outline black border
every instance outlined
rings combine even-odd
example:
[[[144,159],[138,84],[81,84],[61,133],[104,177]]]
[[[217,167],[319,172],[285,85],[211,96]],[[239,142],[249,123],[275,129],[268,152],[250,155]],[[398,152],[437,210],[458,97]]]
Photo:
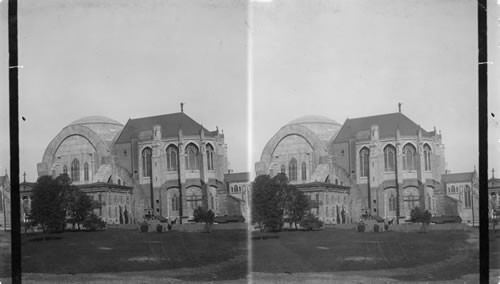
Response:
[[[478,103],[479,137],[479,203],[480,207],[479,218],[480,228],[479,226],[480,238],[480,283],[489,283],[489,237],[488,194],[488,135],[487,122],[488,117],[487,104],[488,86],[487,69],[488,65],[487,56],[487,0],[478,0],[477,6],[478,12]]]
[[[21,283],[21,247],[20,224],[20,202],[15,202],[15,200],[20,200],[19,183],[19,113],[18,78],[18,35],[17,12],[18,3],[17,0],[9,0],[8,5],[8,30],[9,39],[8,43],[9,53],[9,95],[10,135],[10,160],[11,204],[11,267],[12,283]]]

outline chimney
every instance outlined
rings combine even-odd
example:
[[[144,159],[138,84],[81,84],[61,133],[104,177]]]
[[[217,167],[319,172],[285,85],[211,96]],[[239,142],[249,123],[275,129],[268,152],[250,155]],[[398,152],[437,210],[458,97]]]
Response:
[[[183,108],[184,104],[183,102],[180,103],[181,111],[182,112],[183,112]]]
[[[492,168],[492,179],[494,179],[494,174],[495,170],[496,169]]]
[[[401,107],[402,103],[400,101],[398,104],[399,113],[401,113]]]

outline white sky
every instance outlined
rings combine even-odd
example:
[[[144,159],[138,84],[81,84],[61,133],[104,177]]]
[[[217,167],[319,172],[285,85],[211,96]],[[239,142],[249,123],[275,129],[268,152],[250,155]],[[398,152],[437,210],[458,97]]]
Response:
[[[224,131],[229,150],[230,167],[236,171],[246,171],[248,146],[247,123],[247,30],[251,28],[253,82],[253,134],[251,159],[258,160],[265,144],[283,125],[296,118],[306,115],[323,115],[342,123],[348,118],[395,112],[398,102],[402,102],[403,113],[427,130],[432,130],[434,126],[442,130],[448,168],[453,172],[470,171],[478,164],[477,79],[477,19],[476,2],[469,0],[418,0],[400,1],[382,0],[368,1],[286,0],[252,4],[253,19],[247,19],[247,3],[243,0],[210,1],[150,0],[144,1],[22,0],[19,6],[19,63],[26,68],[20,70],[20,113],[27,121],[20,120],[20,173],[26,171],[28,182],[37,178],[36,167],[50,141],[62,128],[78,118],[91,115],[104,115],[126,124],[127,119],[179,111],[179,102],[185,102],[185,112],[210,130],[217,126]],[[498,168],[500,177],[500,148],[498,87],[492,78],[498,78],[498,12],[492,8],[496,3],[492,0],[489,4],[489,60],[494,62],[489,68],[489,109],[497,114],[490,127],[490,167]],[[0,171],[9,168],[8,105],[8,68],[0,68]],[[8,66],[7,23],[7,0],[0,3],[0,66]]]

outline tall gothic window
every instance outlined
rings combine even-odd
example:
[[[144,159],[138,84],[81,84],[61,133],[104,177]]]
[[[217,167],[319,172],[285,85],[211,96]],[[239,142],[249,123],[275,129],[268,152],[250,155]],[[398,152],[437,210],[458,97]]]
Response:
[[[151,173],[152,171],[151,167],[152,159],[151,161],[152,152],[151,148],[145,148],[142,152],[142,166],[143,172],[142,170],[143,176],[144,177],[151,177]]]
[[[301,166],[301,170],[302,180],[305,181],[307,180],[307,167],[306,162],[303,162]]]
[[[177,193],[176,193],[172,196],[171,203],[171,209],[172,207],[171,211],[178,211],[179,209],[179,205]]]
[[[387,172],[394,171],[395,169],[395,151],[396,153],[394,146],[390,145],[387,145],[384,149],[384,159],[385,171],[389,171]]]
[[[186,169],[189,170],[197,170],[199,169],[198,165],[199,151],[197,147],[194,144],[190,143],[186,148]]]
[[[214,150],[213,148],[209,143],[206,148],[206,152],[207,160],[208,170],[214,170],[214,161],[213,163]]]
[[[469,186],[467,184],[465,187],[464,194],[465,208],[471,208],[472,202],[471,190]]]
[[[285,174],[286,172],[285,167],[286,166],[282,164],[281,167],[281,173]]]
[[[414,146],[408,143],[408,144],[405,145],[403,149],[403,170],[409,170],[407,171],[414,170],[415,170],[415,155],[416,151]]]
[[[290,181],[296,181],[297,179],[297,160],[294,158],[292,158],[289,163],[289,175]]]
[[[396,199],[393,193],[391,193],[391,196],[389,198],[389,211],[396,211]]]
[[[80,165],[79,160],[75,158],[72,162],[71,165],[71,178],[73,182],[78,182],[80,179]]]
[[[68,170],[67,165],[64,165],[63,168],[63,174],[68,174]]]
[[[451,191],[449,192],[454,193],[456,192],[455,186],[453,184],[451,187]]]
[[[85,162],[84,167],[84,181],[89,181],[89,166],[87,162]]]
[[[363,148],[360,152],[360,176],[363,177],[368,177],[369,167],[369,151],[367,148]]]
[[[428,144],[425,144],[424,147],[424,155],[425,171],[430,171],[431,169],[431,149]]]
[[[177,161],[178,159],[178,149],[176,146],[172,145],[171,145],[166,148],[167,159],[167,171],[177,171],[178,169]]]

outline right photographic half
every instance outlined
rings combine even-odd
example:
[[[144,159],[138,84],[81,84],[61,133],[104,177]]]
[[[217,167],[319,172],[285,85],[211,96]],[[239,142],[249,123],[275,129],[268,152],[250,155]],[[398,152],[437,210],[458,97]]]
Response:
[[[252,167],[251,216],[250,278],[257,283],[262,282],[382,283],[404,281],[479,283],[479,171],[488,171],[494,182],[494,162],[500,170],[499,158],[492,159],[488,169],[479,169],[478,72],[478,3],[467,0],[353,1],[255,0],[250,2],[248,21],[249,33],[249,93]],[[490,149],[498,157],[499,108],[496,88],[490,90],[490,109],[496,108],[498,115],[491,118],[488,131],[497,133]],[[489,42],[496,54],[499,44],[496,40]],[[488,22],[498,25],[498,13]],[[500,269],[500,262],[490,259],[490,264]],[[492,0],[489,9],[498,8]],[[496,187],[500,193],[500,179]],[[491,250],[496,245],[490,241]]]

